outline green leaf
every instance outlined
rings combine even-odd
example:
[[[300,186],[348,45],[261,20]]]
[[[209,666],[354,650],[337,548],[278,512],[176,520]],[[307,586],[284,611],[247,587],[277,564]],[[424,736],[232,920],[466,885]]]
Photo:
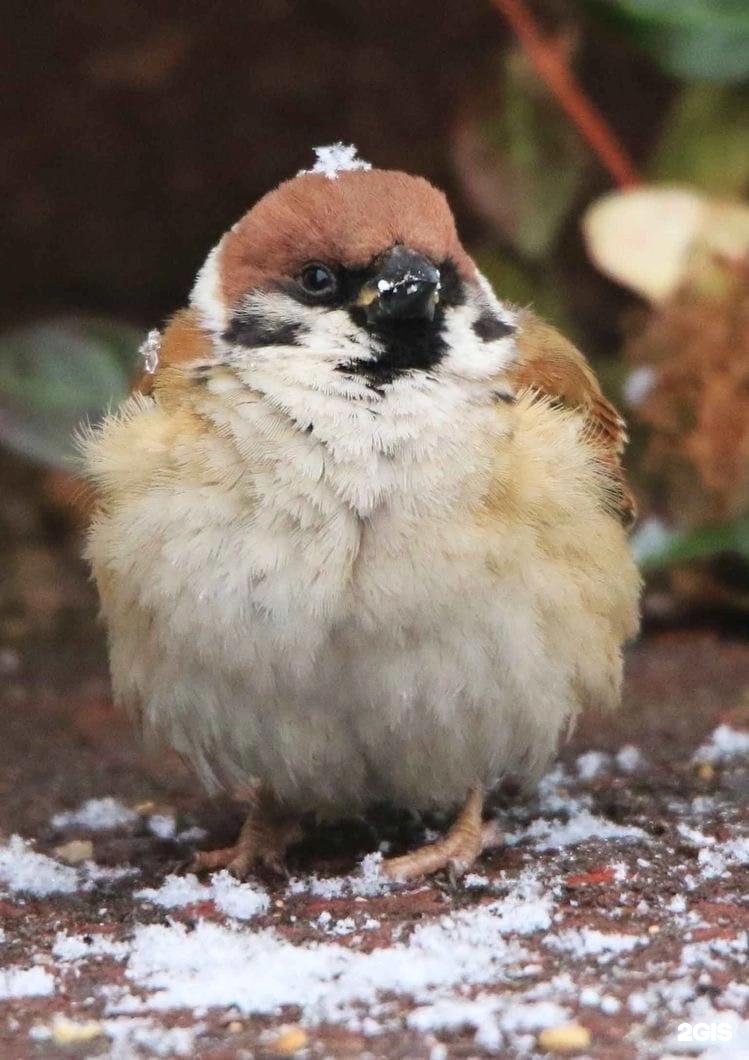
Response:
[[[712,194],[739,199],[743,197],[749,185],[749,89],[700,83],[686,86],[676,99],[667,118],[658,147],[649,167],[648,176],[655,182],[687,182]]]
[[[624,31],[639,47],[648,52],[662,69],[678,78],[711,80],[718,82],[739,81],[749,76],[749,4],[744,0],[588,0],[588,6]]]
[[[110,407],[123,399],[136,372],[138,346],[143,336],[136,330],[119,322],[93,318],[65,318],[13,329],[0,335],[0,442],[39,462],[69,469],[75,461],[74,433],[83,421],[95,421]]]
[[[639,558],[641,567],[646,571],[655,570],[710,558],[720,554],[731,553],[736,554],[749,561],[749,515],[744,515],[734,520],[719,524],[707,525],[673,533],[662,538],[651,551],[641,548]]]

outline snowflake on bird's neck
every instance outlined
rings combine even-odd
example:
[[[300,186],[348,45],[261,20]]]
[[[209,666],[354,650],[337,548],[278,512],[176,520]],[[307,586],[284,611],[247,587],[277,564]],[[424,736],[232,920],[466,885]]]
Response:
[[[299,171],[298,175],[310,173],[321,173],[330,180],[336,180],[339,173],[356,170],[368,170],[372,168],[371,164],[359,158],[357,148],[351,144],[345,144],[340,141],[334,144],[314,148],[316,159],[315,163],[311,169]]]

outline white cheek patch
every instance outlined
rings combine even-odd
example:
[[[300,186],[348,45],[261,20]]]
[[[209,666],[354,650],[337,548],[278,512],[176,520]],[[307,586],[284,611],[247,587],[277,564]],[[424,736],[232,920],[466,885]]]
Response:
[[[212,249],[198,274],[190,296],[190,304],[197,311],[201,325],[207,330],[220,335],[228,325],[228,312],[221,291],[218,259],[223,240]]]
[[[442,334],[447,346],[447,352],[440,365],[441,371],[468,379],[479,380],[496,376],[514,362],[517,356],[514,332],[517,325],[517,313],[500,303],[483,278],[480,298],[472,298],[464,305],[448,309]],[[509,329],[507,334],[492,340],[482,339],[475,330],[476,323],[487,311],[486,289],[492,297],[488,308],[499,321]]]
[[[498,299],[491,285],[486,277],[481,273],[477,271],[477,282],[485,301],[494,314],[504,323],[512,327],[516,327],[518,322],[518,311],[509,307]]]
[[[375,356],[376,352],[364,331],[356,327],[346,311],[304,305],[280,291],[259,291],[245,297],[237,314],[241,318],[242,314],[262,320],[268,333],[290,328],[296,329],[294,342],[259,344],[249,348],[236,343],[230,347],[234,364],[243,372],[248,383],[258,385],[257,373],[262,369],[263,373],[272,372],[280,379],[325,392],[343,393],[351,389],[338,367],[353,359],[367,359]]]

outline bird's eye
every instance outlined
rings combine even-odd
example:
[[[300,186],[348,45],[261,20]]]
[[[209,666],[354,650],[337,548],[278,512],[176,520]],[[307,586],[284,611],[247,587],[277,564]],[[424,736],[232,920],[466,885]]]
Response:
[[[333,271],[328,267],[320,263],[312,262],[304,266],[298,278],[301,286],[306,293],[320,299],[332,297],[338,290],[338,281]]]

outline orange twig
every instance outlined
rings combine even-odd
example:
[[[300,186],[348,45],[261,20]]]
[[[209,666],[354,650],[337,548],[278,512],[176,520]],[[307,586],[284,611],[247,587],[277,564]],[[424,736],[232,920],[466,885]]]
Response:
[[[640,184],[641,180],[629,156],[603,117],[587,96],[557,49],[545,39],[523,0],[490,0],[509,22],[535,69],[618,186],[628,187]]]

